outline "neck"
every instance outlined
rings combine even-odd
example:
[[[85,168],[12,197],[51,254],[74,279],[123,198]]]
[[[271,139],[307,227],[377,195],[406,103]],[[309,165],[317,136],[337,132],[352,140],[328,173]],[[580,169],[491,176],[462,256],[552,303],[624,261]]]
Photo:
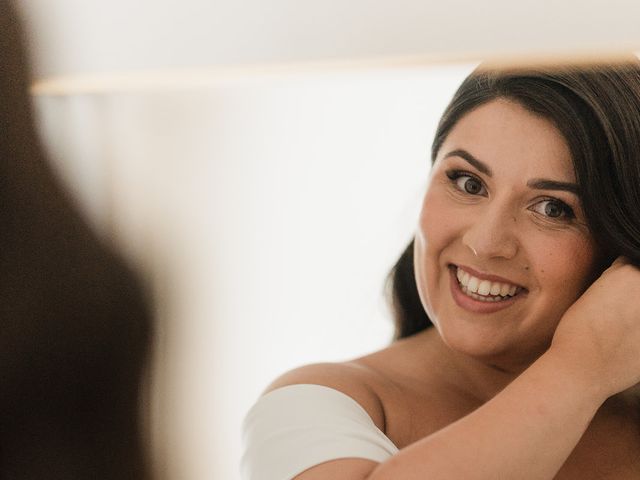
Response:
[[[528,361],[516,361],[512,359],[495,357],[489,358],[479,358],[454,350],[444,343],[437,330],[433,328],[424,333],[439,362],[446,382],[452,385],[455,389],[476,400],[480,403],[484,403],[492,398],[524,371],[535,359]]]

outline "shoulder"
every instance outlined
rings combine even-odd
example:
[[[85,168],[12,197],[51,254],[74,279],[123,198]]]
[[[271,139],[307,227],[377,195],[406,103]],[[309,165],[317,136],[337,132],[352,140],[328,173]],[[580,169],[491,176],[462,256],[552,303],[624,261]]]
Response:
[[[410,409],[408,402],[417,386],[429,390],[433,382],[423,374],[424,365],[433,365],[433,360],[423,358],[430,349],[426,348],[425,335],[417,335],[411,338],[397,341],[383,349],[350,361],[339,363],[322,363],[308,365],[294,369],[282,375],[270,384],[264,394],[288,386],[302,384],[320,385],[334,389],[352,398],[366,411],[378,429],[387,434],[399,435],[397,429],[406,426]]]
[[[264,393],[268,393],[281,388],[293,385],[306,384],[318,385],[331,388],[352,398],[365,410],[379,429],[385,432],[385,415],[383,403],[381,397],[381,380],[377,372],[357,361],[351,361],[342,363],[324,363],[308,365],[294,369],[284,374],[271,383]]]
[[[244,478],[277,480],[288,479],[355,479],[364,478],[376,465],[397,453],[398,448],[385,433],[385,414],[378,391],[376,372],[356,360],[351,362],[314,364],[294,369],[277,378],[248,413],[243,424],[243,436],[244,452],[241,463]]]

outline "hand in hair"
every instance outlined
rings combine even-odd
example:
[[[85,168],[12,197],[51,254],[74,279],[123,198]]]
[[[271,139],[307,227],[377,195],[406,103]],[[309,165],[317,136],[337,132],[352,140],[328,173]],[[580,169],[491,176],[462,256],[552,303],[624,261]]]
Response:
[[[629,263],[627,259],[619,257],[588,289],[567,311],[558,326],[549,352],[560,356],[566,365],[573,369],[600,390],[605,398],[632,387],[640,382],[640,307],[638,303],[640,296],[640,269]]]

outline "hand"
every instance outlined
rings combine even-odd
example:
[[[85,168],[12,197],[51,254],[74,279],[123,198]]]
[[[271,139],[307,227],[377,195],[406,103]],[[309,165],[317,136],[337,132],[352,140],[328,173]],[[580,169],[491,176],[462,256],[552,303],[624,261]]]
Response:
[[[620,392],[640,383],[640,269],[632,265],[624,257],[619,257],[564,314],[554,335],[550,351],[560,356],[567,366],[574,368],[598,389],[605,398]]]

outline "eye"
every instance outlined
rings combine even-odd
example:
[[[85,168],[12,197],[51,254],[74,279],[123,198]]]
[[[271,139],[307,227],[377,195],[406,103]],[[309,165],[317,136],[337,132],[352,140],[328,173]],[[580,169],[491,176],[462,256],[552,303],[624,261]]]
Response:
[[[475,176],[463,171],[448,171],[445,175],[450,179],[457,189],[470,195],[485,195],[486,191],[481,180]]]
[[[563,219],[568,220],[576,217],[575,216],[573,209],[563,202],[556,199],[546,199],[535,204],[531,208],[531,210],[544,216],[553,219]]]

